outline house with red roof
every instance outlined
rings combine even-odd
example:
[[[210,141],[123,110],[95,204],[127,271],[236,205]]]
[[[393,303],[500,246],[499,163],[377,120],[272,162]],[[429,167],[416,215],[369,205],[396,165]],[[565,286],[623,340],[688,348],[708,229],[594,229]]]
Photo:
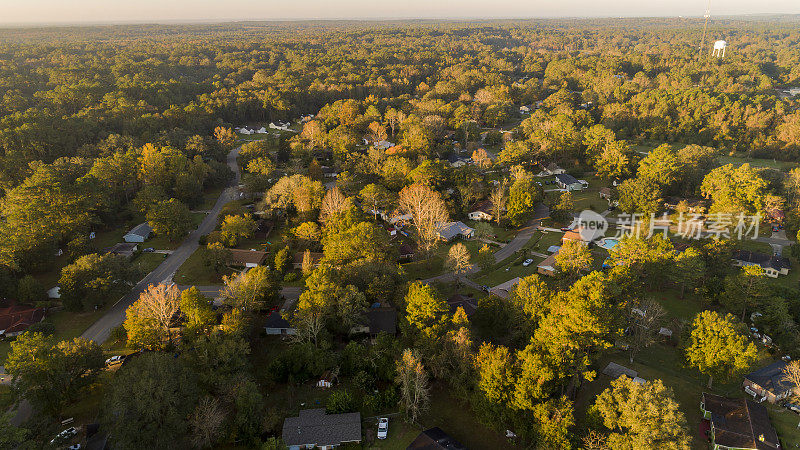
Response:
[[[36,308],[12,302],[7,306],[0,307],[0,336],[12,337],[22,333],[30,326],[43,320],[46,311],[42,308]]]

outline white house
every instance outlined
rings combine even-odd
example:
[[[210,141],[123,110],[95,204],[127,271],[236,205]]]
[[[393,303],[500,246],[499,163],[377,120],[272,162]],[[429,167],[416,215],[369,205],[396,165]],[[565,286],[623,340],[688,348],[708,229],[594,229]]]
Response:
[[[735,266],[739,267],[751,265],[759,265],[763,270],[765,275],[777,279],[779,275],[787,275],[791,267],[791,263],[787,258],[775,255],[770,255],[762,253],[741,250],[735,252],[732,257],[733,262]]]
[[[374,146],[379,149],[386,150],[390,148],[395,146],[395,144],[386,140],[382,140],[377,142],[376,142]]]
[[[493,206],[490,200],[487,199],[474,206],[472,210],[468,213],[468,217],[470,220],[481,221],[491,221],[493,218],[492,210]]]
[[[450,222],[437,224],[439,237],[443,240],[448,242],[457,237],[461,237],[466,239],[470,239],[474,237],[474,232],[475,230],[460,221],[455,222]]]
[[[142,243],[149,238],[153,230],[146,222],[138,225],[122,237],[127,243]]]

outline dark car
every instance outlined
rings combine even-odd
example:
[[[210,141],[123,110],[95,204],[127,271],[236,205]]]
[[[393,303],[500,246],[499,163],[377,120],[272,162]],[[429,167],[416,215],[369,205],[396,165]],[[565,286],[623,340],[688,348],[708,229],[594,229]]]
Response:
[[[150,247],[142,250],[143,253],[149,253],[154,252],[154,248]]]
[[[787,402],[783,404],[784,407],[793,412],[796,414],[800,414],[800,405],[799,405],[792,403]]]

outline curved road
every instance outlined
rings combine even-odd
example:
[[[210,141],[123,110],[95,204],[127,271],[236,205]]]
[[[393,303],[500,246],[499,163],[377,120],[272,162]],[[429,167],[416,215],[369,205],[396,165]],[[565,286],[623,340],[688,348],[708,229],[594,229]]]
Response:
[[[240,179],[240,172],[236,159],[242,147],[238,147],[230,152],[227,157],[227,163],[235,175],[231,185],[222,192],[213,207],[196,230],[192,231],[178,248],[173,251],[171,255],[153,271],[146,276],[128,293],[118,301],[97,321],[84,331],[81,336],[101,344],[108,338],[112,329],[124,322],[126,308],[139,298],[140,294],[151,284],[157,284],[170,279],[178,269],[199,247],[199,238],[213,231],[217,224],[218,216],[225,204],[237,198],[237,187]]]

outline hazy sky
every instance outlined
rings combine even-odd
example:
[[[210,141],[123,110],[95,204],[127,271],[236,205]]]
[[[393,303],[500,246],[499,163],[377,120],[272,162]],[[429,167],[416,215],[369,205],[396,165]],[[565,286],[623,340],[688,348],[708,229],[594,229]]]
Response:
[[[0,23],[106,22],[133,21],[219,21],[249,19],[256,20],[280,19],[383,18],[504,18],[610,16],[701,16],[706,6],[706,0],[434,0],[185,0],[0,0]],[[800,13],[800,0],[713,0],[712,15],[778,13]]]

